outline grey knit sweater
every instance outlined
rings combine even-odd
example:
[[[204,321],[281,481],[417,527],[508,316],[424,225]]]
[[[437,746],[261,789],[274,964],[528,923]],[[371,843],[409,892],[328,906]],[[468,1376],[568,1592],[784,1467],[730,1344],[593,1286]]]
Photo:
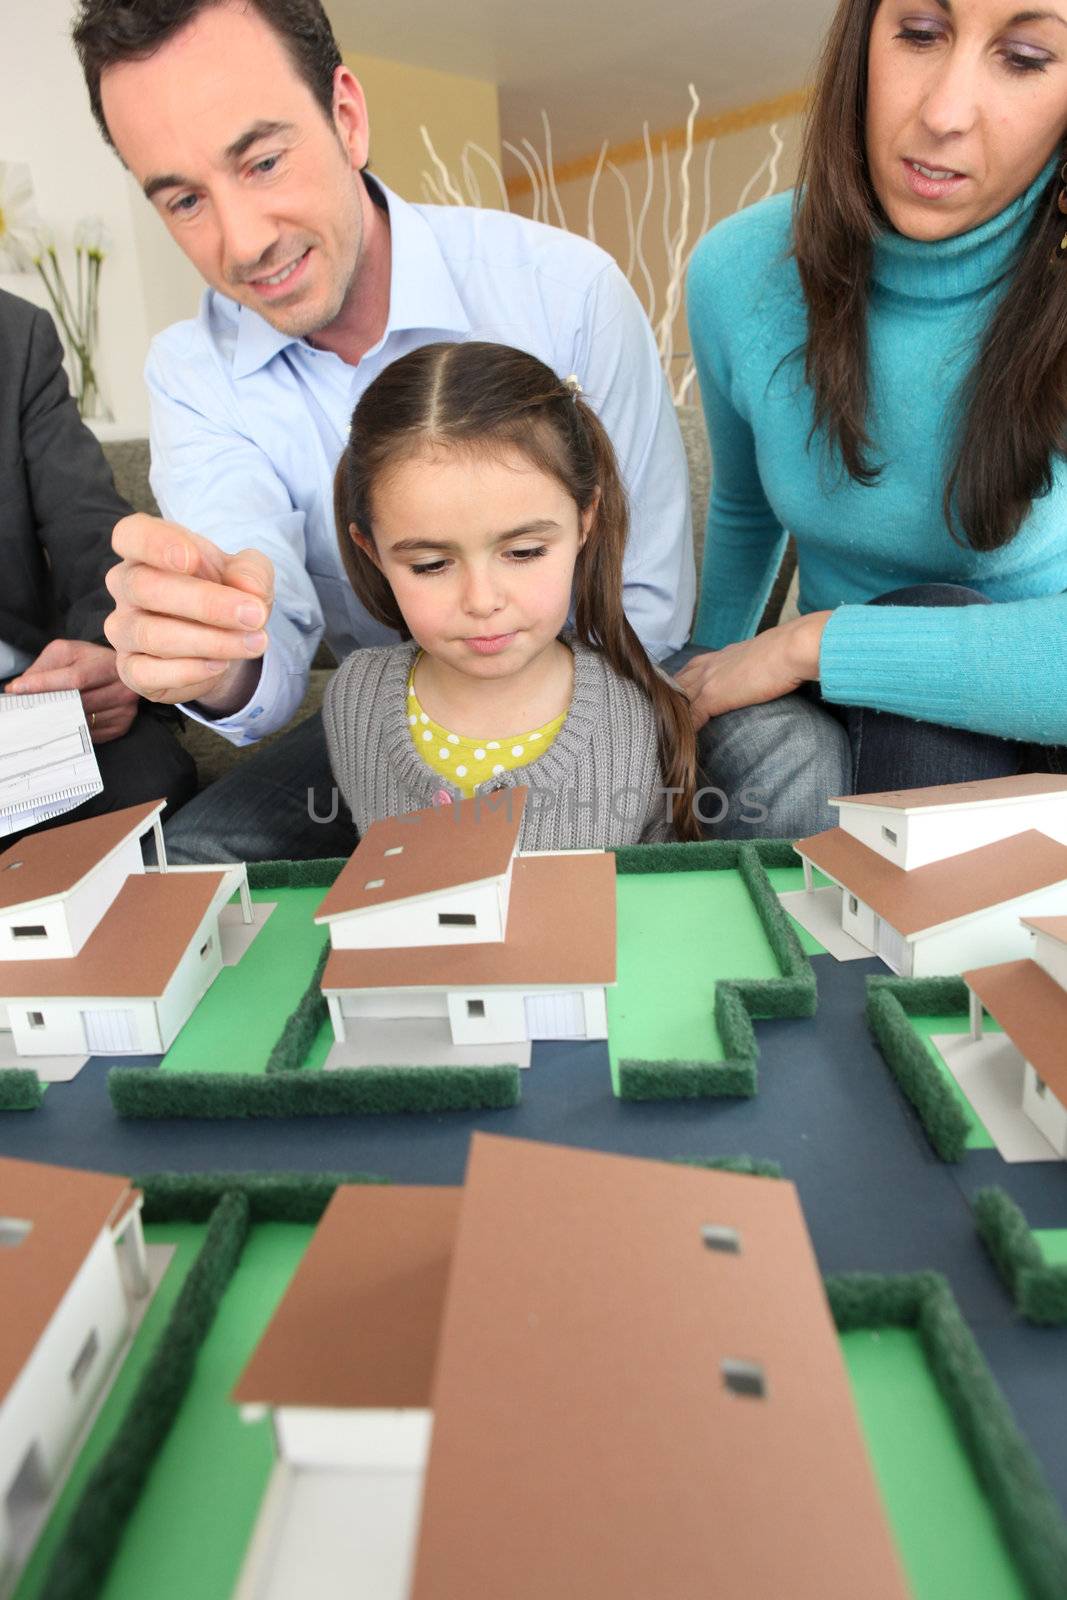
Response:
[[[603,848],[669,837],[669,799],[661,784],[653,707],[638,687],[615,674],[601,654],[567,638],[574,655],[574,691],[566,719],[546,752],[531,763],[482,782],[476,793],[517,786],[529,787],[519,843],[520,850]],[[461,792],[422,761],[411,740],[407,714],[408,685],[416,644],[358,649],[343,662],[328,684],[322,713],[333,774],[361,835],[373,821],[461,798]]]

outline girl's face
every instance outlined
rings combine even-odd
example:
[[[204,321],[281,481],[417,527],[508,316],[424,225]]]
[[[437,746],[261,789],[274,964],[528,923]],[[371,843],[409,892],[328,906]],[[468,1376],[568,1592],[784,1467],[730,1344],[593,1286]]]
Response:
[[[873,20],[869,46],[866,139],[869,169],[876,194],[893,228],[910,238],[933,241],[965,233],[997,214],[1027,188],[1057,148],[1067,126],[1067,0],[933,0],[881,0]]]
[[[576,557],[592,522],[593,509],[582,515],[561,482],[535,467],[519,450],[509,447],[487,456],[459,448],[430,448],[384,475],[372,494],[375,547],[353,533],[359,544],[378,564],[391,587],[411,635],[428,656],[466,676],[497,679],[521,672],[554,643],[568,616]]]

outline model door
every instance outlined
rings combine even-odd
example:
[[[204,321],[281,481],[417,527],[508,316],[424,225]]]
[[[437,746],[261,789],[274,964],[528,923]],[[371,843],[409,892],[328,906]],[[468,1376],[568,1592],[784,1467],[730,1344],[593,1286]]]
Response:
[[[880,918],[876,918],[876,932],[875,953],[898,975],[909,976],[911,969],[911,951],[905,939]]]
[[[127,1009],[85,1011],[81,1013],[84,1026],[87,1050],[92,1054],[140,1053],[134,1030],[133,1012]]]
[[[527,1031],[530,1041],[586,1037],[585,1007],[582,994],[578,992],[562,992],[546,994],[530,995],[525,997]]]

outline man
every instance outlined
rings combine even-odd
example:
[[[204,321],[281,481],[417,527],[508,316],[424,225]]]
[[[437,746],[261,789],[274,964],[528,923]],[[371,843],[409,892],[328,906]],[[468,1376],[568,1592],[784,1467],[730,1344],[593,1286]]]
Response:
[[[434,340],[474,337],[523,345],[564,375],[575,371],[613,438],[632,500],[633,530],[626,571],[627,613],[652,655],[662,659],[687,638],[694,586],[684,453],[649,326],[611,259],[587,242],[505,213],[408,205],[365,174],[370,137],[364,96],[342,59],[318,0],[84,0],[74,33],[99,125],[209,286],[199,318],[156,339],[146,370],[152,398],[153,486],[169,522],[134,517],[116,530],[115,547],[123,559],[108,581],[118,604],[107,626],[126,681],[152,700],[178,701],[239,745],[282,727],[300,704],[321,632],[337,655],[392,637],[365,614],[344,580],[332,524],[332,479],[355,401],[378,372],[406,351]],[[202,796],[167,836],[175,859],[327,855],[352,848],[351,819],[331,816],[331,784],[320,720],[315,717],[253,757]]]
[[[16,296],[0,291],[0,548],[4,577],[0,610],[0,680],[8,693],[31,694],[74,689],[80,692],[104,785],[103,792],[56,820],[66,821],[165,796],[173,811],[196,791],[196,767],[172,733],[173,715],[146,704],[119,678],[115,653],[103,640],[103,623],[112,603],[103,578],[116,561],[109,542],[114,524],[130,510],[116,492],[99,444],[82,422],[68,388],[59,340],[49,314]]]

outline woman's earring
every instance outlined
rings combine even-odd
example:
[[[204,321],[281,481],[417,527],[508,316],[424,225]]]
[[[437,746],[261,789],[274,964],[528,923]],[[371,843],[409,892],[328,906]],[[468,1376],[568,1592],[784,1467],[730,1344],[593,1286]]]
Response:
[[[1061,185],[1057,199],[1057,207],[1059,215],[1067,219],[1067,162],[1065,162],[1060,173],[1060,181]],[[1065,228],[1051,258],[1052,263],[1058,265],[1067,260],[1067,221],[1060,225]]]

